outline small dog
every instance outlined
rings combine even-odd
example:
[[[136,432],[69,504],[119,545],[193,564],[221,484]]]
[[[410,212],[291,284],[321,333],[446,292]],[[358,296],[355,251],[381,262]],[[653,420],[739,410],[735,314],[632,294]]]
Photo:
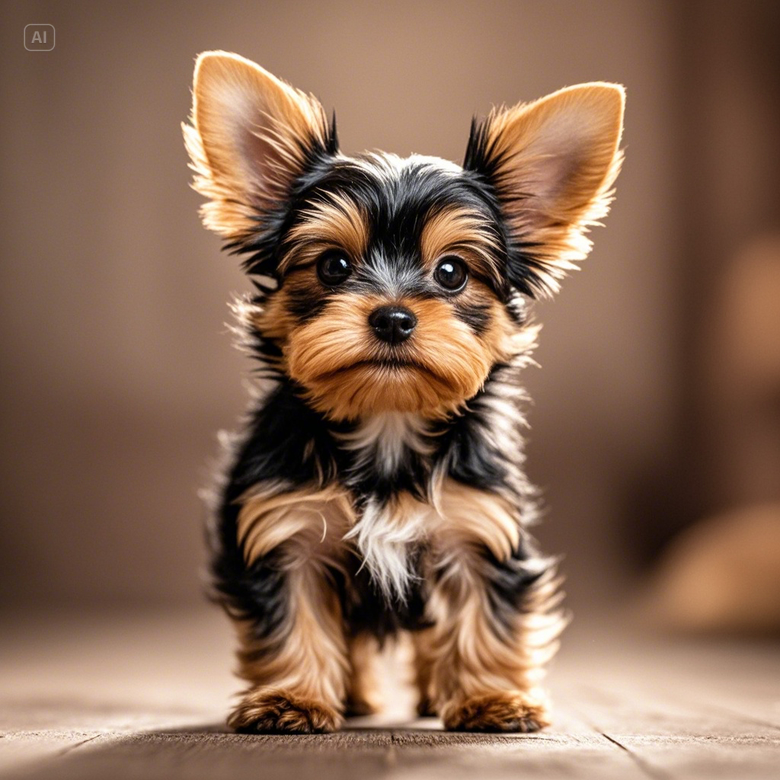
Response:
[[[413,637],[420,714],[438,714],[451,730],[531,732],[549,723],[540,680],[563,624],[555,562],[540,556],[526,529],[535,517],[534,490],[524,475],[521,371],[530,361],[538,330],[529,319],[529,300],[558,290],[559,279],[591,250],[586,228],[607,213],[619,167],[624,93],[618,84],[595,83],[567,88],[534,102],[496,110],[472,125],[463,167],[437,158],[370,153],[348,158],[339,151],[336,128],[317,101],[235,54],[207,51],[196,60],[191,124],[183,126],[197,191],[209,199],[202,209],[203,223],[227,240],[227,248],[242,256],[257,293],[235,303],[243,343],[259,361],[262,378],[242,434],[225,438],[228,462],[216,491],[212,568],[214,590],[238,631],[240,674],[250,685],[228,723],[239,732],[323,732],[338,729],[344,714],[368,714],[378,707],[372,663],[384,639],[405,630]]]

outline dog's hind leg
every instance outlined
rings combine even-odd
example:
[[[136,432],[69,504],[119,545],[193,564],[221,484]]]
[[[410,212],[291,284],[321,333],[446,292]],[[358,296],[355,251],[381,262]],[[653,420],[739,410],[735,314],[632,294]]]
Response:
[[[435,716],[436,712],[433,693],[431,688],[432,676],[436,654],[434,642],[435,633],[430,627],[412,633],[412,641],[414,649],[414,682],[418,693],[417,712],[422,717]]]
[[[379,652],[379,642],[372,634],[362,633],[348,639],[348,654],[350,665],[350,671],[347,685],[346,708],[347,714],[351,716],[363,716],[377,713],[381,709],[382,701],[377,676],[377,667]]]

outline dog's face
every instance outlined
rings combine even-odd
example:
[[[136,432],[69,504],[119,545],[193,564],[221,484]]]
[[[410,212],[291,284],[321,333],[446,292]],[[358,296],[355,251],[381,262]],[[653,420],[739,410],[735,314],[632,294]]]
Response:
[[[211,200],[204,207],[204,223],[231,241],[231,248],[251,255],[245,266],[263,285],[262,303],[251,307],[251,326],[269,359],[301,387],[310,404],[334,420],[353,419],[384,411],[415,412],[430,418],[444,417],[460,408],[480,390],[493,367],[530,348],[534,333],[525,323],[525,297],[556,290],[560,277],[590,250],[585,228],[606,213],[621,159],[618,147],[622,124],[623,92],[615,85],[593,84],[563,90],[533,104],[493,112],[484,122],[472,126],[464,168],[435,158],[371,154],[350,158],[339,153],[335,132],[316,100],[289,87],[254,64],[233,55],[212,53],[200,56],[196,69],[192,126],[184,129],[196,176],[195,187]]]
[[[411,411],[434,417],[452,411],[478,392],[492,366],[512,355],[512,342],[519,325],[508,309],[508,288],[500,272],[501,240],[497,214],[478,186],[463,172],[440,161],[378,156],[328,161],[295,204],[279,261],[280,289],[269,299],[258,328],[281,343],[287,373],[307,390],[312,405],[334,418],[354,417],[381,411]]]

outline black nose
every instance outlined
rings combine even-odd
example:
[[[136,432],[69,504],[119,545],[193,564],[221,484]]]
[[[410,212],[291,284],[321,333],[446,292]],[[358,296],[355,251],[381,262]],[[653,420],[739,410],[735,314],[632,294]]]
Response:
[[[400,306],[382,306],[371,313],[368,320],[378,338],[392,344],[398,344],[409,338],[416,326],[417,320],[414,314],[409,310]]]

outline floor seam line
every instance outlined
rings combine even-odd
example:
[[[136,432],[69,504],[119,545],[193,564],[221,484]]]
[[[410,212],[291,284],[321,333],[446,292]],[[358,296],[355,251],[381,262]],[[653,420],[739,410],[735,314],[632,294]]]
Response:
[[[618,740],[603,731],[597,731],[601,736],[622,750],[626,752],[639,768],[649,776],[658,780],[669,780],[672,776],[671,774],[654,766]]]
[[[99,733],[90,737],[68,746],[64,747],[55,754],[56,757],[62,757],[86,744],[91,742],[103,736],[103,733]]]

